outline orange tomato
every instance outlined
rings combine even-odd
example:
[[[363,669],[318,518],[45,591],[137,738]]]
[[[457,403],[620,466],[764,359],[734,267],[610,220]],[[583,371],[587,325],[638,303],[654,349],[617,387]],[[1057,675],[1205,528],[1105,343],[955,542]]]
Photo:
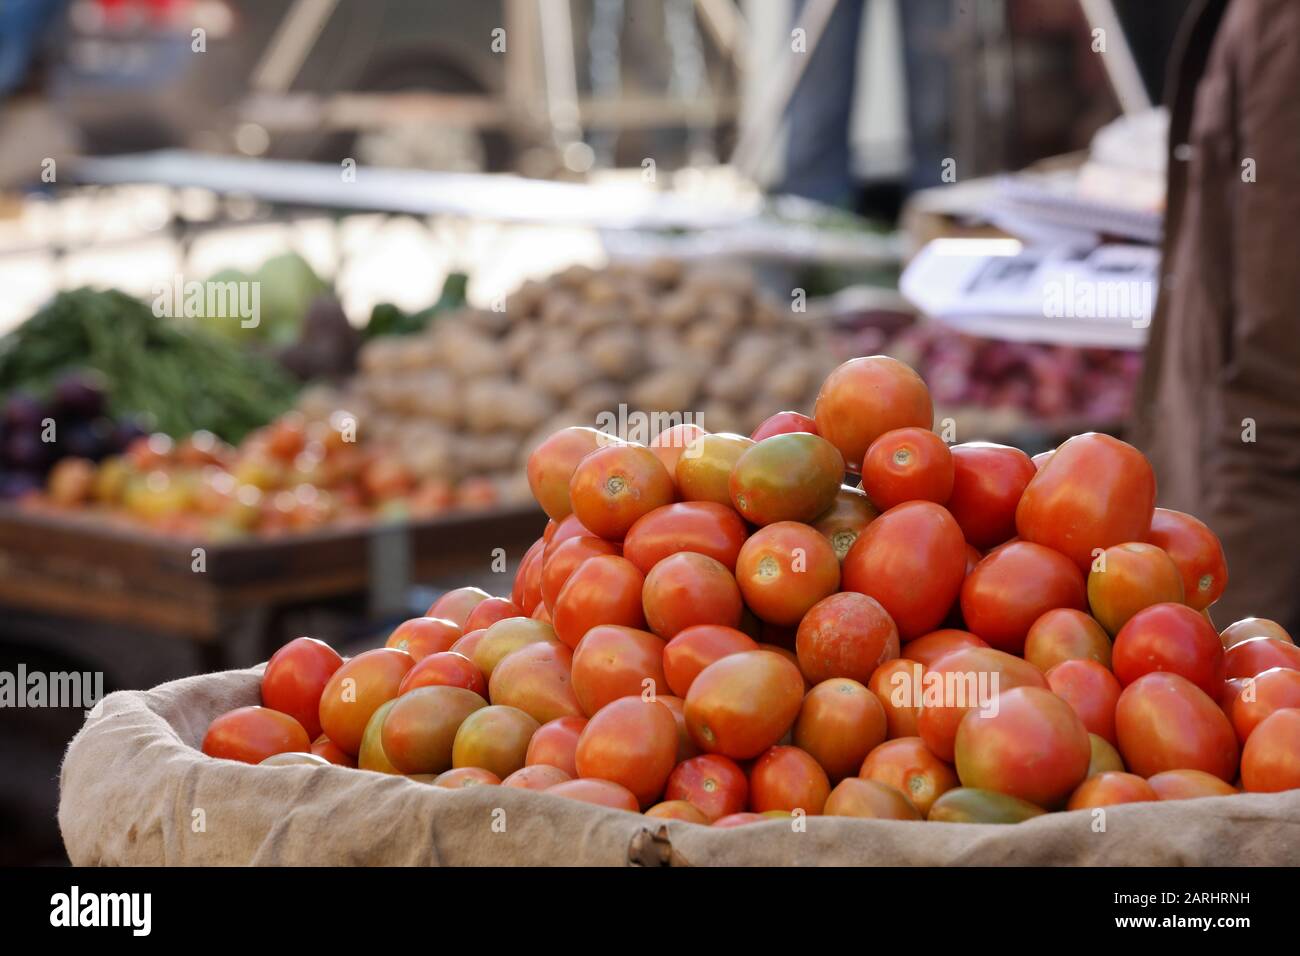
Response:
[[[903,737],[881,743],[869,752],[859,770],[859,777],[893,787],[906,796],[922,816],[927,815],[934,802],[945,792],[958,786],[958,777],[951,766],[934,756],[919,737]]]
[[[493,703],[514,707],[528,714],[541,724],[563,717],[582,717],[584,713],[574,690],[571,678],[572,652],[564,645],[544,641],[529,644],[514,651],[503,658],[493,671],[489,685],[489,697]]]
[[[597,779],[575,779],[557,784],[549,788],[544,792],[552,795],[636,813],[641,809],[636,796],[624,786],[615,782]]]
[[[205,734],[201,747],[203,753],[211,757],[256,764],[270,756],[281,753],[311,751],[311,741],[301,724],[291,716],[265,707],[247,706],[230,711],[213,720]]]
[[[587,559],[573,571],[557,597],[551,617],[557,637],[571,648],[575,648],[590,629],[601,625],[617,625],[640,629],[646,625],[641,597],[645,577],[629,560],[615,555],[601,555]]]
[[[359,751],[366,725],[374,711],[382,704],[396,697],[405,675],[416,663],[408,652],[391,648],[378,648],[360,654],[345,662],[332,676],[322,692],[319,710],[320,723],[325,734],[346,753],[355,756]]]
[[[667,643],[663,651],[663,668],[668,685],[674,694],[684,697],[689,690],[691,683],[706,666],[729,654],[759,649],[757,643],[747,635],[735,628],[713,625],[696,625],[682,630]]]
[[[715,559],[734,572],[739,551],[748,535],[748,529],[743,519],[729,506],[709,501],[684,501],[658,508],[639,519],[628,532],[623,543],[623,555],[647,575],[658,561],[680,552],[695,552]]]
[[[740,590],[734,577],[725,565],[711,557],[693,552],[681,552],[657,562],[643,581],[642,598],[644,616],[650,630],[663,639],[669,640],[685,629],[699,625],[717,625],[733,628],[740,624],[744,607]]]
[[[558,768],[571,777],[576,777],[576,750],[578,739],[587,722],[586,718],[569,716],[555,719],[542,725],[531,737],[525,757],[525,766],[548,765]]]
[[[899,637],[894,622],[874,598],[854,592],[843,592],[826,597],[810,608],[799,624],[796,639],[796,651],[801,671],[808,681],[815,684],[836,677],[847,677],[861,684],[866,682],[880,665],[899,655]]]
[[[640,806],[645,807],[655,803],[676,763],[677,743],[676,723],[669,709],[655,701],[647,701],[638,696],[629,696],[610,702],[591,717],[579,738],[576,754],[578,777],[608,780],[626,787],[637,797]]]
[[[1044,546],[1022,541],[1015,541],[1000,546],[989,553],[966,578],[961,588],[961,608],[966,627],[993,647],[1010,653],[1021,654],[1030,628],[1043,613],[1059,608],[1085,609],[1087,605],[1084,579],[1078,568],[1066,557]]]
[[[825,815],[898,820],[922,820],[922,816],[915,806],[897,789],[874,780],[848,777],[838,783],[827,799],[823,811]]]
[[[638,518],[673,501],[676,493],[673,480],[655,454],[645,447],[631,444],[616,444],[600,448],[583,458],[574,471],[569,490],[573,511],[582,525],[601,537],[611,540],[621,540]]]
[[[463,635],[462,628],[450,620],[431,617],[420,617],[407,620],[398,626],[390,635],[385,646],[405,651],[417,662],[433,654],[448,651]]]
[[[885,708],[873,693],[857,681],[846,678],[832,678],[816,685],[805,696],[793,729],[793,743],[814,758],[832,782],[856,773],[869,752],[887,738],[887,720]]]
[[[1286,708],[1275,711],[1258,724],[1245,744],[1241,760],[1241,779],[1246,792],[1275,792],[1300,789],[1300,709]]]
[[[855,466],[862,462],[870,445],[887,431],[913,426],[928,429],[933,425],[933,408],[928,388],[918,374],[907,365],[887,356],[878,355],[852,359],[832,371],[823,382],[814,405],[814,418],[819,434],[837,447],[847,461]]]
[[[1059,663],[1045,673],[1049,688],[1072,707],[1090,733],[1098,735],[1111,744],[1117,743],[1115,732],[1115,710],[1121,691],[1120,683],[1108,669],[1093,660],[1070,660]]]
[[[808,815],[820,815],[830,791],[830,783],[825,771],[810,754],[795,746],[773,746],[760,755],[750,771],[750,800],[752,811],[761,813],[776,810],[794,811],[801,810]]]
[[[882,665],[874,672],[867,686],[880,702],[887,721],[887,737],[891,739],[918,735],[917,723],[921,710],[920,703],[912,701],[909,694],[896,692],[910,682],[920,683],[923,678],[924,668],[919,662],[906,658],[897,658]]]
[[[570,484],[574,472],[585,457],[608,442],[608,437],[593,428],[573,426],[558,430],[538,445],[528,457],[526,472],[529,485],[535,499],[551,519],[560,520],[571,513]]]
[[[1060,607],[1042,614],[1029,629],[1024,646],[1024,658],[1044,672],[1065,660],[1080,659],[1094,660],[1106,668],[1111,668],[1112,652],[1111,641],[1103,629],[1091,616],[1080,610]]]
[[[1157,546],[1138,542],[1129,542],[1107,548],[1094,563],[1087,580],[1088,602],[1093,616],[1113,637],[1134,614],[1152,605],[1162,603],[1182,603],[1184,594],[1181,574],[1172,559]]]
[[[840,564],[826,538],[807,525],[786,521],[768,525],[755,532],[741,548],[736,567],[736,578],[747,606],[763,621],[784,626],[796,625],[812,606],[837,590],[840,582]]]
[[[927,667],[931,666],[948,653],[968,647],[990,647],[985,641],[968,631],[952,628],[946,628],[931,632],[908,642],[905,646],[907,656]]]
[[[1126,803],[1153,801],[1161,798],[1146,780],[1134,774],[1123,772],[1104,772],[1087,778],[1072,794],[1067,805],[1068,810],[1102,807]]]
[[[612,701],[625,696],[658,693],[668,686],[663,668],[664,642],[647,631],[616,625],[601,625],[590,629],[574,651],[571,674],[574,690],[586,714],[590,716]]]
[[[665,787],[664,796],[666,800],[683,800],[696,807],[712,822],[733,814],[740,813],[749,803],[749,784],[744,772],[732,759],[716,754],[704,754],[681,762],[672,772]]]
[[[804,681],[797,667],[785,658],[771,651],[759,650],[730,655],[709,665],[697,676],[686,697],[686,721],[692,736],[702,750],[738,759],[751,759],[778,742],[791,727],[800,709],[804,692]]]

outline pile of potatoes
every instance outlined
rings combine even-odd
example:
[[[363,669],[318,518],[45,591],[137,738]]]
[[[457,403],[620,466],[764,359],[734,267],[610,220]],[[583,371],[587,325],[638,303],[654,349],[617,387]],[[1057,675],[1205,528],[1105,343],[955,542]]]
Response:
[[[594,269],[576,265],[543,281],[528,281],[506,300],[504,310],[465,309],[437,317],[422,334],[374,339],[362,349],[359,372],[342,395],[309,394],[303,404],[327,403],[353,411],[367,436],[397,449],[404,463],[421,479],[492,478],[503,501],[526,500],[529,490],[521,478],[526,457],[540,440],[567,425],[597,425],[599,413],[618,415],[619,405],[644,413],[691,412],[707,431],[749,433],[765,418],[779,409],[810,410],[820,381],[839,363],[831,333],[788,304],[760,293],[748,272],[715,265],[693,269],[671,259]]]

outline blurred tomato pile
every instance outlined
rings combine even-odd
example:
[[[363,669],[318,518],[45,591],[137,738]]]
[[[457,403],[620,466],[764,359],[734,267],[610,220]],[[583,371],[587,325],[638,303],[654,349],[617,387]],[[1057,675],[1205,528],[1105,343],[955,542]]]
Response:
[[[785,411],[746,438],[678,424],[643,447],[580,426],[562,429],[537,447],[527,462],[528,483],[551,522],[522,559],[509,597],[467,588],[450,592],[376,648],[345,661],[321,642],[301,637],[274,655],[263,676],[263,706],[240,708],[213,721],[202,746],[208,755],[251,762],[343,764],[452,787],[498,783],[699,824],[730,826],[798,813],[914,820],[1016,822],[1048,811],[1300,787],[1300,650],[1277,624],[1252,617],[1217,633],[1207,611],[1228,583],[1222,551],[1212,531],[1192,516],[1154,508],[1156,478],[1138,450],[1104,434],[1082,434],[1033,460],[1015,448],[976,442],[949,446],[934,435],[931,396],[921,377],[896,359],[875,356],[848,361],[825,378],[811,417]],[[842,484],[847,472],[861,476],[861,487]]]
[[[92,458],[67,455],[51,467],[42,491],[28,491],[21,501],[27,509],[77,510],[114,522],[185,538],[226,540],[248,535],[270,536],[325,527],[363,524],[377,517],[428,517],[453,508],[468,509],[490,507],[497,501],[491,484],[470,480],[454,485],[445,481],[417,480],[395,454],[376,442],[361,440],[355,418],[348,411],[338,410],[315,421],[295,412],[286,413],[233,446],[203,430],[177,441],[162,433],[134,436],[121,453]]]

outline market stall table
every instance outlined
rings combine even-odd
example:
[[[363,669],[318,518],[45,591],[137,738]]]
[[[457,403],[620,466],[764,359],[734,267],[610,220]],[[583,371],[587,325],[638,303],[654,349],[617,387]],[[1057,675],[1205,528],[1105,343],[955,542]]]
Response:
[[[98,620],[160,633],[194,643],[207,670],[232,667],[230,644],[235,632],[260,616],[260,647],[270,650],[285,638],[279,633],[283,611],[307,603],[368,594],[372,608],[383,612],[399,609],[410,584],[475,567],[490,568],[496,554],[505,553],[512,565],[543,529],[545,515],[532,506],[486,511],[453,513],[435,518],[216,543],[170,538],[108,523],[97,517],[0,507],[0,605],[61,617]]]

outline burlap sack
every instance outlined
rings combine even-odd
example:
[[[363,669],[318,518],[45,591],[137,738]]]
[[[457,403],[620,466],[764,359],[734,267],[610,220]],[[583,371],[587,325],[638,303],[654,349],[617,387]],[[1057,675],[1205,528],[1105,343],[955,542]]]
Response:
[[[810,817],[802,833],[780,820],[729,830],[656,820],[532,792],[492,786],[449,791],[401,778],[335,767],[260,767],[210,759],[196,749],[211,719],[238,706],[259,703],[259,668],[187,678],[144,692],[112,693],[72,741],[62,766],[59,822],[69,857],[76,865],[629,865],[996,865],[1000,864],[1235,865],[1300,863],[1300,791],[1121,806],[1106,811],[1104,832],[1097,832],[1092,811],[1054,814],[1010,826],[919,823]]]

